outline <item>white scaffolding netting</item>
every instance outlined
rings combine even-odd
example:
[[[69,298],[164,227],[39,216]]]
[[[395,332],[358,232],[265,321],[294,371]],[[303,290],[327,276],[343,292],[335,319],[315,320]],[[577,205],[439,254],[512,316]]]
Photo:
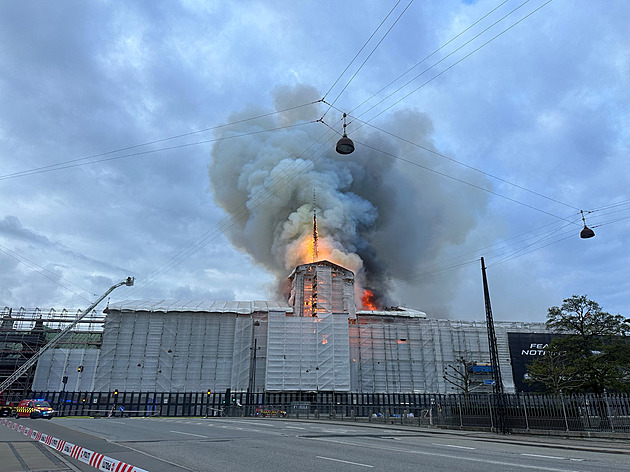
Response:
[[[266,378],[265,389],[271,391],[295,390],[318,391],[350,391],[350,382],[348,332],[348,323],[346,318],[329,315],[314,317],[291,317],[269,314],[269,321]]]

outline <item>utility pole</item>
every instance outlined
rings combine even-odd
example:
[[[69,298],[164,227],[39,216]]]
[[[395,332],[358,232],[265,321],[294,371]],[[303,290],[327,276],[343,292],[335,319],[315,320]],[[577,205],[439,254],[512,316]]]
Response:
[[[498,350],[491,305],[485,265],[483,256],[481,258],[481,263],[483,284],[485,305],[487,329],[491,364],[492,368],[493,390],[497,412],[497,430],[505,434],[509,432],[505,415],[504,394],[504,390],[500,368]]]
[[[105,298],[115,289],[123,285],[133,286],[134,282],[134,277],[127,277],[127,279],[112,286],[96,301],[92,304],[79,316],[75,320],[62,330],[51,340],[45,345],[34,355],[30,358],[12,374],[0,384],[0,392],[3,392],[22,376],[29,368],[33,366],[42,355],[47,351],[52,348],[87,315]]]

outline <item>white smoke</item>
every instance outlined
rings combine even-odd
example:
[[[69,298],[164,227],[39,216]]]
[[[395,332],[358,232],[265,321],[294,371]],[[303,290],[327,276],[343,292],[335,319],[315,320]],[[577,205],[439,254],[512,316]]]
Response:
[[[477,214],[485,205],[485,195],[471,194],[469,189],[458,187],[456,194],[434,175],[399,163],[388,155],[360,145],[361,141],[392,155],[427,164],[417,149],[365,127],[353,133],[352,126],[348,127],[349,134],[356,142],[356,152],[347,156],[338,155],[333,148],[339,135],[326,142],[319,139],[329,130],[321,123],[311,123],[322,116],[323,106],[311,105],[273,114],[268,110],[250,107],[230,116],[229,123],[257,116],[267,116],[220,129],[215,133],[218,140],[213,147],[209,175],[216,203],[227,211],[234,223],[225,231],[230,241],[277,277],[279,289],[284,286],[287,276],[296,265],[312,261],[304,259],[304,248],[312,241],[313,196],[315,192],[320,254],[326,254],[325,258],[354,271],[358,284],[374,291],[382,304],[390,304],[390,286],[398,277],[408,275],[436,257],[444,246],[461,243],[475,223]],[[431,122],[426,115],[410,110],[392,114],[387,126],[410,141],[430,147]],[[276,111],[316,101],[320,95],[312,86],[300,85],[291,88],[278,86],[273,93]],[[341,128],[335,116],[325,115],[332,126]],[[262,131],[283,127],[289,128],[268,132]]]

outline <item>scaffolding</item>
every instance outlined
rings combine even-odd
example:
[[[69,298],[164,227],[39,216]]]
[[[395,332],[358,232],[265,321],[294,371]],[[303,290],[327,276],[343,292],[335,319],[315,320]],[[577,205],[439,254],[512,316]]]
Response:
[[[36,365],[30,368],[22,375],[4,392],[5,396],[23,397],[32,389],[36,389],[39,385],[52,386],[61,390],[65,385],[62,380],[67,376],[71,385],[87,385],[83,383],[76,383],[76,375],[64,373],[73,369],[76,374],[80,374],[91,365],[87,358],[91,359],[96,355],[101,344],[104,315],[92,311],[79,321],[73,331],[56,344],[59,350],[52,350],[47,358],[38,360],[41,367],[36,371]],[[22,307],[17,310],[5,306],[1,312],[0,333],[0,383],[9,378],[44,346],[63,330],[83,315],[80,309],[74,314],[66,309],[58,310],[52,308],[47,311],[37,308],[26,308]],[[60,364],[68,364],[68,369],[59,369]],[[75,357],[78,351],[91,353]],[[85,379],[95,371],[85,372]],[[51,371],[49,376],[42,375],[47,370]],[[52,355],[57,356],[53,362]],[[87,356],[85,363],[82,359]],[[80,368],[81,372],[76,371]]]
[[[331,314],[344,315],[348,318],[354,318],[356,314],[356,308],[354,304],[354,276],[352,272],[326,260],[298,266],[289,277],[291,284],[291,302],[296,317],[313,317]]]
[[[349,342],[347,319],[330,315],[311,317],[293,317],[280,314],[270,314],[269,319],[265,390],[270,391],[298,390],[303,391],[350,391]]]

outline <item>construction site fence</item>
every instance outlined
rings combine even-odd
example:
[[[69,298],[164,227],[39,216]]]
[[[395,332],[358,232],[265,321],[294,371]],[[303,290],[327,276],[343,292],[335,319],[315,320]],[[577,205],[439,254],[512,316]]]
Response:
[[[191,392],[61,392],[33,392],[32,398],[47,400],[60,416],[131,417],[163,416],[168,417],[265,416],[269,417],[337,420],[470,429],[487,429],[505,432],[531,430],[630,433],[630,395],[605,393],[600,395],[478,394],[382,394],[323,392]]]

